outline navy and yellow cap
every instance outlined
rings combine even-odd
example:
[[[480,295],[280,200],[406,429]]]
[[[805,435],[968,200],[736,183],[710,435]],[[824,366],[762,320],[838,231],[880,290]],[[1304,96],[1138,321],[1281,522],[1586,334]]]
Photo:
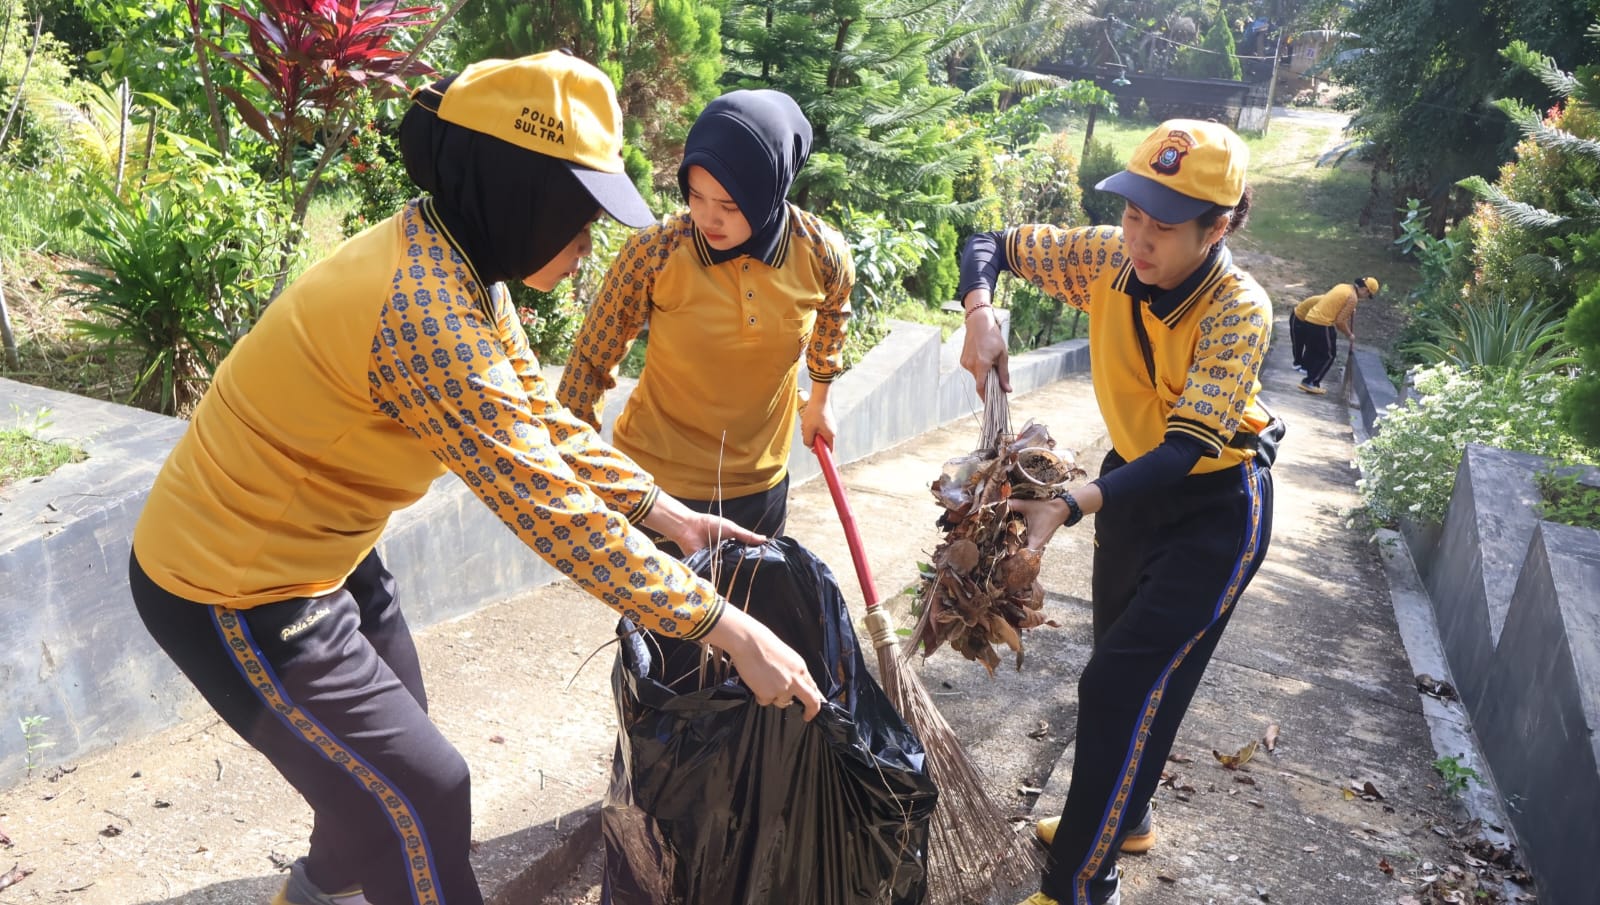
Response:
[[[1241,138],[1228,127],[1214,122],[1178,119],[1164,122],[1137,147],[1126,169],[1099,182],[1095,188],[1117,194],[1160,222],[1174,224],[1193,220],[1215,206],[1236,207],[1243,195],[1250,151]]]

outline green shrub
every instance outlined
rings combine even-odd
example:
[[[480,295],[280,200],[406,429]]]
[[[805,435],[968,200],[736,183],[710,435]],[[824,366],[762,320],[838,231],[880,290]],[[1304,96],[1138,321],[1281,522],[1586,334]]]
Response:
[[[908,281],[907,292],[931,307],[937,307],[954,298],[959,284],[959,258],[962,240],[954,225],[946,221],[938,224],[933,228],[932,248],[919,265],[915,276]]]
[[[1239,81],[1243,76],[1232,30],[1224,17],[1217,16],[1203,38],[1199,49],[1184,48],[1179,51],[1174,63],[1177,74],[1186,77],[1204,79],[1228,79]]]
[[[1005,153],[1001,146],[988,140],[980,130],[969,127],[968,132],[973,138],[975,150],[974,165],[953,179],[952,186],[953,201],[970,209],[962,239],[973,233],[998,230],[1008,225],[1004,220],[996,180],[999,158]],[[953,121],[951,127],[972,126],[973,120]]]
[[[377,118],[377,105],[369,99],[363,102],[361,113],[367,123],[352,135],[347,144],[348,182],[355,192],[355,204],[344,216],[342,226],[346,236],[353,235],[392,215],[419,192],[407,174],[396,142],[392,125]]]
[[[1581,372],[1569,389],[1561,404],[1562,421],[1573,436],[1590,447],[1600,449],[1600,282],[1596,282],[1567,315],[1565,326],[1565,338],[1577,349],[1582,361]]]
[[[1557,374],[1520,375],[1462,371],[1446,363],[1413,372],[1419,397],[1389,409],[1380,422],[1377,434],[1356,448],[1356,460],[1364,475],[1358,483],[1373,518],[1388,525],[1403,517],[1424,523],[1440,521],[1446,512],[1463,449],[1470,444],[1537,453],[1564,463],[1589,462],[1589,455],[1560,430],[1554,407],[1570,379]]]
[[[1501,295],[1485,299],[1465,300],[1442,309],[1436,317],[1420,322],[1430,338],[1406,346],[1407,352],[1425,364],[1449,363],[1463,370],[1478,368],[1506,370],[1521,374],[1547,373],[1577,365],[1573,347],[1564,337],[1561,317],[1551,306],[1531,299],[1519,306]]]
[[[1419,282],[1404,299],[1405,324],[1395,341],[1395,347],[1410,365],[1426,362],[1410,349],[1435,341],[1438,324],[1454,323],[1464,303],[1464,288],[1471,276],[1471,254],[1470,229],[1464,224],[1458,224],[1449,229],[1443,237],[1435,237],[1427,229],[1430,209],[1413,197],[1407,200],[1399,226],[1400,236],[1392,243],[1400,253],[1411,257],[1417,262],[1420,272]]]
[[[905,287],[906,281],[937,248],[923,223],[894,224],[883,214],[872,212],[853,212],[839,227],[851,247],[856,278],[851,300],[853,316],[850,326],[851,339],[847,339],[847,356],[863,354],[884,332],[882,323],[885,309],[911,298]]]
[[[1550,230],[1533,229],[1519,222],[1492,203],[1478,203],[1468,220],[1472,238],[1477,291],[1549,299],[1557,310],[1564,312],[1575,302],[1575,289],[1568,268],[1552,268],[1547,262],[1552,251]],[[1516,145],[1516,159],[1503,165],[1495,186],[1506,198],[1555,215],[1570,216],[1582,210],[1579,194],[1600,191],[1600,162],[1580,154],[1547,147],[1529,136]],[[1544,121],[1549,128],[1563,130],[1580,139],[1600,139],[1600,113],[1582,103],[1570,102],[1551,111]]]
[[[1082,206],[1090,224],[1097,225],[1115,225],[1120,224],[1124,203],[1120,197],[1111,193],[1093,189],[1098,182],[1124,169],[1125,163],[1110,143],[1091,140],[1080,170],[1079,184],[1082,192]]]
[[[186,415],[200,398],[214,370],[233,343],[254,325],[276,275],[268,268],[278,259],[287,212],[251,171],[215,162],[207,152],[172,155],[167,176],[126,201],[102,184],[90,184],[82,229],[92,238],[99,269],[69,272],[78,285],[73,293],[89,315],[72,326],[109,353],[135,356],[138,376],[129,392],[129,401],[162,413]]]
[[[1585,483],[1579,473],[1548,470],[1537,474],[1534,479],[1542,497],[1537,509],[1542,519],[1572,526],[1600,529],[1600,487]]]
[[[1006,225],[1046,223],[1067,227],[1083,225],[1083,192],[1075,175],[1078,168],[1070,139],[1064,134],[1055,134],[1040,141],[1025,155],[1004,160],[998,169],[996,178]],[[1010,347],[1013,352],[1022,352],[1067,339],[1074,323],[1080,320],[1058,302],[1021,280],[1005,280],[997,293],[997,302],[1011,310]]]
[[[17,0],[0,0],[0,129],[10,120],[0,155],[10,166],[37,167],[60,153],[59,146],[64,137],[48,118],[41,115],[41,109],[57,98],[74,104],[79,99],[69,64],[70,51],[49,32],[43,32],[32,59],[28,59],[36,13],[31,4]],[[25,69],[27,81],[21,80]]]

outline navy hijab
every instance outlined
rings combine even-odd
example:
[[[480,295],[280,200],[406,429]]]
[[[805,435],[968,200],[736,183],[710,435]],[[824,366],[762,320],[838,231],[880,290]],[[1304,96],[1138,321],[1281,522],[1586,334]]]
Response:
[[[513,145],[498,138],[441,120],[435,111],[454,75],[418,92],[399,126],[399,146],[409,177],[431,197],[432,210],[443,224],[453,245],[466,257],[484,284],[526,279],[556,257],[600,211],[600,206],[562,161]]]
[[[753,230],[747,242],[726,251],[708,249],[713,264],[746,254],[770,263],[787,224],[786,195],[809,156],[812,138],[811,126],[792,97],[773,89],[735,90],[710,102],[690,129],[677,178],[686,201],[689,195],[687,175],[690,166],[702,166],[728,193]]]

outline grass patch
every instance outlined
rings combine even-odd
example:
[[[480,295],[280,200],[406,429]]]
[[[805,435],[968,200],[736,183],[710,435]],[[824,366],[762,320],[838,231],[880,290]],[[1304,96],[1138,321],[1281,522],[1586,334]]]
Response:
[[[354,190],[348,187],[318,193],[309,204],[303,226],[304,238],[296,250],[295,261],[290,265],[290,283],[313,265],[327,257],[346,240],[342,224],[346,213],[355,208],[357,201]]]
[[[0,430],[0,489],[14,482],[47,475],[63,465],[84,460],[86,456],[83,451],[67,444],[41,440],[31,430],[15,427]]]
[[[0,168],[0,196],[6,200],[6,213],[0,224],[0,266],[9,266],[20,256],[45,252],[76,258],[87,257],[92,247],[89,238],[78,226],[69,225],[68,218],[76,212],[59,200],[73,195],[61,186],[65,176],[42,170]]]
[[[884,321],[898,320],[940,327],[942,340],[948,339],[954,332],[962,326],[963,316],[960,312],[945,310],[941,307],[931,306],[914,299],[901,299],[883,308],[879,318]]]

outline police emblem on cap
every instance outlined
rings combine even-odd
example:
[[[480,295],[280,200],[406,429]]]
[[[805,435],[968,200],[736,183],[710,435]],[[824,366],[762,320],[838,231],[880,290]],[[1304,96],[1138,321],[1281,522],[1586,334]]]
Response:
[[[1182,130],[1171,130],[1156,155],[1150,162],[1151,168],[1162,175],[1173,176],[1179,171],[1183,159],[1195,144],[1194,138]]]

